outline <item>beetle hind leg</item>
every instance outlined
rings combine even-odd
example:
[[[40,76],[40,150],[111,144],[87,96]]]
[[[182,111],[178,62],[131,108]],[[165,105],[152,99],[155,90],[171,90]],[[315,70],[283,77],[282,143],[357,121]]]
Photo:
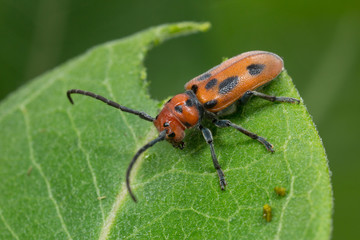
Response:
[[[280,97],[263,94],[263,93],[255,91],[247,91],[240,99],[239,101],[242,105],[246,103],[250,98],[252,96],[256,96],[268,101],[275,102],[279,102],[296,103],[300,103],[300,100],[296,99],[297,98],[285,97]]]
[[[258,141],[259,142],[265,146],[268,151],[273,152],[274,152],[274,148],[272,144],[267,141],[262,137],[257,135],[257,134],[251,132],[238,125],[235,124],[228,120],[220,120],[215,118],[214,117],[213,122],[216,126],[221,128],[228,127],[232,127],[251,138]]]

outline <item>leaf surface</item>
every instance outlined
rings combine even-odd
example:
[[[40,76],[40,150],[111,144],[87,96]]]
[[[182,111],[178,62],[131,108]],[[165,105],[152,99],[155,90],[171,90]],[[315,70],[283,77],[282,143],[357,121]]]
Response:
[[[156,137],[157,133],[152,124],[132,115],[108,107],[102,103],[84,96],[74,96],[75,106],[70,105],[64,93],[69,89],[75,88],[95,92],[130,108],[145,111],[155,117],[161,104],[148,96],[146,74],[143,62],[147,51],[153,46],[173,37],[207,29],[209,24],[180,23],[155,27],[123,39],[101,45],[90,50],[83,55],[35,79],[4,100],[0,106],[0,177],[2,181],[0,203],[0,239],[144,239],[154,238],[245,239],[328,239],[331,231],[332,196],[327,159],[320,139],[304,105],[270,103],[260,99],[253,99],[240,111],[228,117],[231,121],[263,136],[275,146],[276,153],[271,154],[257,142],[232,129],[219,129],[209,126],[213,132],[215,148],[228,182],[227,191],[221,191],[211,159],[209,148],[197,130],[187,131],[186,148],[181,151],[164,142],[159,143],[142,155],[134,168],[131,176],[133,189],[138,198],[137,205],[130,199],[124,184],[126,168],[134,153],[147,142]],[[268,94],[300,98],[290,78],[285,71],[262,91]],[[266,203],[272,207],[272,222],[266,222],[262,217],[263,207]],[[273,190],[276,186],[286,187],[286,197],[278,197]]]

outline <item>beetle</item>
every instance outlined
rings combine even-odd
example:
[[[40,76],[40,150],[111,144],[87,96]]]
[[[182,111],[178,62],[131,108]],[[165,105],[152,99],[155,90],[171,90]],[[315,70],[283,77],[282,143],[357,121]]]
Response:
[[[195,128],[199,129],[210,148],[213,163],[218,175],[221,189],[225,190],[226,183],[225,176],[218,161],[215,153],[212,134],[210,130],[202,125],[201,123],[204,118],[208,118],[219,128],[232,127],[251,138],[256,140],[265,146],[268,151],[273,152],[273,145],[260,136],[245,129],[240,126],[235,124],[228,120],[219,119],[220,116],[238,103],[245,104],[251,96],[256,96],[269,101],[278,102],[299,103],[299,100],[291,97],[279,97],[267,95],[256,91],[254,91],[277,77],[283,70],[283,60],[276,54],[264,51],[249,51],[236,56],[227,60],[189,81],[185,86],[186,91],[171,98],[163,107],[159,114],[154,118],[144,112],[131,109],[121,105],[104,97],[91,92],[77,89],[72,89],[67,91],[67,96],[70,102],[74,104],[71,94],[79,94],[88,96],[99,100],[113,107],[138,116],[143,119],[153,123],[159,133],[158,137],[149,142],[138,150],[134,156],[127,169],[126,176],[126,185],[131,198],[136,202],[138,202],[130,187],[130,175],[132,167],[140,155],[146,150],[161,141],[166,140],[171,143],[174,147],[182,149],[184,145],[185,130],[191,128]]]

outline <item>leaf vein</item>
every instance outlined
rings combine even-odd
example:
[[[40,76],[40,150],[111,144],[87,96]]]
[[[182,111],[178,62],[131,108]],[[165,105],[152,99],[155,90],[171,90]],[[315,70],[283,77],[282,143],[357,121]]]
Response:
[[[277,230],[277,232],[274,239],[279,240],[281,231],[282,229],[283,219],[285,211],[290,201],[294,194],[293,192],[294,190],[294,183],[296,178],[293,174],[291,169],[290,164],[287,158],[287,147],[290,140],[292,138],[290,134],[289,117],[289,115],[284,104],[282,104],[284,114],[286,117],[286,122],[287,136],[288,136],[283,146],[284,146],[284,159],[286,163],[288,171],[289,171],[289,175],[292,176],[291,179],[289,194],[287,197],[286,201],[283,206],[282,209]]]
[[[128,239],[136,235],[137,233],[146,228],[149,226],[153,225],[155,223],[160,220],[160,221],[167,215],[173,212],[174,210],[174,208],[170,208],[168,211],[155,218],[147,224],[142,226],[142,227],[137,229],[131,234],[124,239]]]
[[[157,222],[162,220],[164,217],[173,212],[177,211],[181,212],[188,211],[192,211],[198,214],[198,215],[202,216],[206,218],[206,220],[211,219],[219,220],[220,221],[227,222],[228,224],[229,220],[228,219],[209,215],[201,212],[191,207],[192,208],[183,208],[185,209],[179,208],[175,208],[171,207],[169,210],[159,216],[155,218],[151,221],[145,225],[144,225],[140,228],[136,229],[133,233],[126,237],[125,239],[128,239],[132,237],[136,236],[136,234],[140,232],[144,229],[152,225]]]
[[[111,67],[113,63],[112,59],[113,51],[111,47],[107,46],[107,49],[109,53],[108,60],[109,58],[105,73],[105,80],[102,82],[106,88],[109,93],[111,98],[115,101],[116,101],[110,82],[109,77],[109,73],[111,69]],[[123,113],[120,109],[120,115],[125,125],[126,125],[130,132],[134,140],[136,146],[139,147],[138,144],[138,138],[137,138],[133,128],[132,127],[128,122],[126,117],[125,116],[124,111]]]
[[[151,183],[164,176],[171,174],[178,173],[186,175],[195,176],[217,176],[216,172],[212,172],[204,173],[194,172],[177,169],[170,169],[170,170],[159,173],[154,175],[145,182],[139,183],[133,186],[134,190],[138,188]]]
[[[0,217],[3,222],[5,226],[9,231],[14,238],[18,240],[19,238],[17,235],[10,226],[4,217],[2,213],[2,210],[0,206]]]
[[[30,120],[27,111],[26,107],[24,105],[20,105],[20,109],[22,114],[24,118],[25,125],[28,144],[29,150],[29,156],[32,163],[37,169],[42,177],[46,185],[47,191],[50,199],[53,203],[54,206],[56,210],[57,215],[60,221],[62,227],[64,231],[68,237],[68,239],[72,239],[72,238],[68,230],[63,218],[58,204],[52,193],[52,191],[50,183],[43,171],[41,166],[36,160],[34,155],[33,142],[32,137],[30,131]]]
[[[82,145],[81,134],[77,127],[76,126],[75,122],[71,114],[67,110],[67,115],[71,123],[71,125],[76,134],[78,141],[78,148],[82,151],[85,156],[87,164],[88,167],[92,177],[93,184],[95,188],[96,194],[98,198],[101,197],[101,193],[97,183],[97,180],[96,175],[90,161],[90,157],[88,152],[84,149]],[[101,200],[99,200],[99,205],[102,216],[103,224],[105,221],[105,216]]]

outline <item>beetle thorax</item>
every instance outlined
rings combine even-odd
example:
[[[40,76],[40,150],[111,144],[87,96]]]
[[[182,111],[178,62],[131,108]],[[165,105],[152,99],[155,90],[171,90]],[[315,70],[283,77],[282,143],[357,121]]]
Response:
[[[179,94],[175,96],[166,103],[161,111],[154,121],[155,126],[159,132],[166,130],[166,139],[174,144],[182,142],[182,141],[185,136],[185,129],[190,128],[196,126],[199,122],[201,118],[202,114],[197,101],[193,93],[188,91],[185,93]]]

